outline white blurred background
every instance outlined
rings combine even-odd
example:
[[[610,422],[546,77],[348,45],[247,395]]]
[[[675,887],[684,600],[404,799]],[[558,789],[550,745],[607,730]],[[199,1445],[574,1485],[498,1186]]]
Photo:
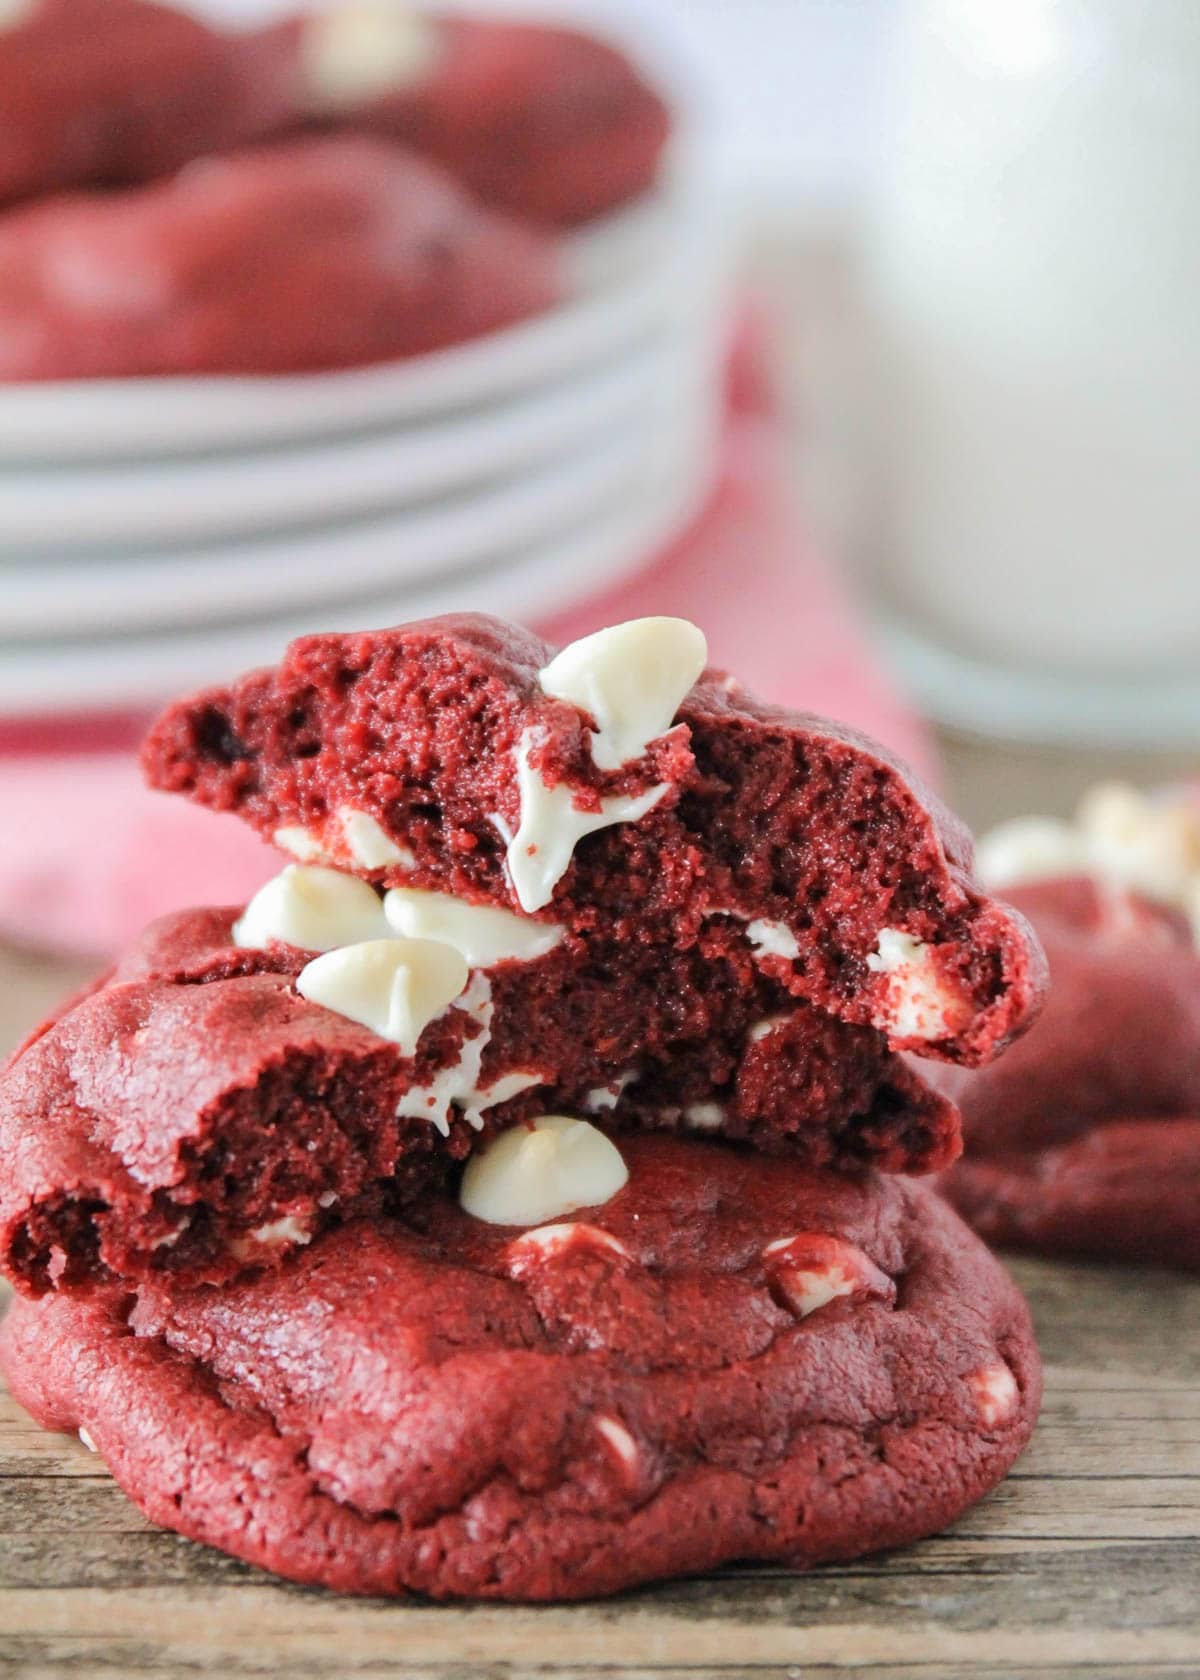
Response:
[[[884,63],[900,0],[560,0],[530,0],[483,0],[475,7],[459,2],[458,9],[522,16],[540,15],[607,27],[638,46],[639,53],[684,94],[703,126],[724,183],[754,214],[813,222],[854,212],[879,151]],[[287,0],[197,0],[196,9],[230,21],[254,21],[287,11]]]

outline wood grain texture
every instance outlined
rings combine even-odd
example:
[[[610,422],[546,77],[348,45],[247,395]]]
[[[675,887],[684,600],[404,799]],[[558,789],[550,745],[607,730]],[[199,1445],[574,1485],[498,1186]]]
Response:
[[[1048,1369],[1046,1406],[1033,1446],[1006,1483],[944,1536],[885,1557],[796,1577],[776,1568],[746,1568],[640,1591],[606,1603],[558,1608],[462,1607],[346,1600],[293,1587],[147,1525],[82,1445],[37,1431],[6,1395],[0,1402],[0,1674],[28,1680],[91,1676],[106,1680],[177,1680],[201,1674],[361,1680],[578,1680],[582,1677],[811,1680],[852,1670],[882,1680],[1042,1680],[1110,1676],[1129,1680],[1200,1675],[1200,1285],[1166,1274],[1022,1262],[1014,1268],[1033,1303]]]

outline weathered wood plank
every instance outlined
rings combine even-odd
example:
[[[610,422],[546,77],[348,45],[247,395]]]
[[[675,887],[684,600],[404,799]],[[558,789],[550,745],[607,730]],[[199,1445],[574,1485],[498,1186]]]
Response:
[[[130,1680],[160,1680],[162,1673],[153,1650],[136,1646],[113,1647],[98,1667],[89,1657],[63,1648],[51,1665],[24,1660],[20,1643],[0,1655],[0,1673],[18,1680],[66,1680],[78,1676],[116,1676]],[[596,1680],[666,1680],[686,1676],[688,1680],[831,1680],[848,1672],[845,1666],[756,1664],[618,1667],[602,1662],[590,1664],[585,1673]],[[354,1680],[509,1680],[513,1670],[507,1665],[415,1665],[403,1659],[337,1669],[338,1675],[352,1675]],[[1113,1665],[1105,1661],[1038,1669],[1038,1680],[1178,1680],[1196,1673],[1191,1664]],[[937,1663],[898,1666],[887,1661],[855,1665],[854,1672],[881,1680],[963,1680],[962,1666]],[[260,1680],[264,1676],[279,1676],[275,1667],[237,1665],[222,1667],[222,1680]],[[581,1670],[551,1663],[527,1671],[538,1680],[580,1680]],[[301,1666],[289,1665],[286,1680],[328,1680],[328,1670],[301,1660]],[[1012,1667],[971,1668],[969,1680],[1014,1680]],[[212,1674],[203,1660],[199,1665],[172,1667],[170,1675]]]
[[[49,1666],[39,1660],[29,1663],[18,1640],[0,1660],[0,1672],[9,1680],[70,1680],[74,1677],[116,1677],[120,1680],[171,1680],[188,1675],[213,1675],[205,1662],[162,1668],[151,1648],[133,1645],[112,1646],[97,1668],[91,1655],[62,1648]],[[848,1671],[842,1666],[739,1662],[733,1667],[612,1667],[611,1663],[589,1662],[586,1668],[562,1668],[556,1663],[526,1670],[535,1680],[579,1680],[583,1672],[595,1680],[671,1680],[671,1676],[695,1680],[829,1680]],[[383,1663],[355,1663],[351,1655],[350,1666],[342,1665],[335,1672],[359,1680],[511,1680],[514,1671],[505,1662],[480,1665],[414,1665],[401,1658]],[[1188,1663],[1128,1663],[1075,1663],[1036,1670],[1040,1680],[1142,1680],[1192,1680],[1196,1670]],[[961,1667],[940,1662],[898,1666],[886,1663],[855,1663],[853,1672],[881,1680],[962,1680]],[[255,1680],[280,1674],[272,1665],[222,1667],[222,1680]],[[1013,1680],[1013,1668],[971,1668],[971,1680]],[[328,1680],[328,1671],[305,1667],[287,1667],[287,1680],[304,1680],[310,1676]]]
[[[348,1602],[263,1584],[232,1595],[211,1584],[184,1588],[16,1590],[6,1596],[10,1631],[100,1653],[113,1642],[156,1646],[162,1659],[185,1665],[204,1657],[220,1673],[227,1664],[275,1661],[289,1672],[300,1659],[339,1674],[401,1652],[411,1666],[506,1663],[524,1675],[548,1661],[586,1675],[600,1662],[613,1666],[910,1664],[1011,1665],[1020,1675],[1070,1663],[1144,1664],[1150,1661],[1200,1664],[1200,1636],[1195,1615],[1196,1555],[1139,1561],[1118,1547],[1102,1557],[1102,1568],[1086,1581],[1067,1559],[1044,1553],[1019,1579],[1019,1601],[1009,1577],[945,1577],[933,1587],[925,1577],[820,1575],[792,1582],[726,1578],[633,1595],[603,1606],[536,1608],[479,1606],[459,1608]]]

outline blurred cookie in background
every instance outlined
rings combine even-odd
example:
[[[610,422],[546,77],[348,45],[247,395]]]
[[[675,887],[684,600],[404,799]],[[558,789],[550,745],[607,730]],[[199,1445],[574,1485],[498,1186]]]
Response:
[[[306,114],[317,122],[353,126],[401,141],[437,160],[485,202],[547,224],[570,226],[611,210],[646,192],[655,180],[672,125],[664,102],[621,51],[598,38],[567,28],[511,20],[434,15],[395,0],[356,0],[295,22],[293,39]]]
[[[276,131],[293,117],[291,70],[279,49],[277,31],[256,36],[221,33],[190,14],[152,0],[0,0],[0,203],[74,186],[130,184],[170,173],[194,157],[241,144]]]
[[[1042,1018],[1001,1063],[976,1073],[946,1072],[939,1083],[963,1108],[965,1156],[942,1180],[943,1191],[979,1232],[996,1244],[1051,1254],[1078,1254],[1200,1269],[1200,1232],[1195,1213],[1200,1187],[1200,956],[1193,941],[1200,866],[1200,803],[1188,788],[1147,795],[1120,786],[1093,789],[1074,823],[1020,818],[985,837],[978,852],[981,877],[1029,917],[1050,959],[1050,992]]]
[[[475,205],[435,166],[384,142],[350,135],[302,138],[195,162],[169,180],[119,194],[81,193],[43,200],[0,220],[0,380],[34,380],[200,373],[272,373],[348,366],[431,351],[540,312],[563,295],[556,249],[545,237]]]

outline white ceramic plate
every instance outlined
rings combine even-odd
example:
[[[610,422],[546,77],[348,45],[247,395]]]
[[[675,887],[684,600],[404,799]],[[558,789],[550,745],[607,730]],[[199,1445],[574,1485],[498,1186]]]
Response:
[[[568,457],[631,425],[649,399],[683,377],[684,363],[704,353],[702,348],[665,343],[573,379],[481,412],[435,421],[427,426],[238,454],[38,468],[0,468],[0,567],[7,566],[10,586],[21,571],[41,571],[44,551],[200,543],[376,514],[457,493],[503,475],[517,477],[547,462]],[[7,625],[6,601],[0,594],[0,634]]]
[[[413,426],[231,453],[54,465],[0,465],[0,565],[41,565],[41,550],[120,548],[211,541],[403,507],[555,458],[625,423],[648,400],[717,356],[725,323],[723,290],[716,281],[685,296],[651,343],[635,345],[598,368],[489,408]]]
[[[576,296],[534,320],[443,351],[398,362],[327,374],[265,378],[176,378],[36,383],[0,386],[0,462],[110,460],[133,455],[166,455],[353,432],[387,424],[412,423],[504,400],[606,363],[630,348],[653,338],[681,299],[710,283],[724,256],[696,182],[674,185],[660,205],[647,213],[669,229],[669,236],[633,238],[628,261],[613,256],[621,240],[611,227],[585,235],[575,252]]]
[[[624,425],[578,453],[523,475],[408,509],[260,538],[114,559],[82,556],[15,569],[5,579],[0,594],[0,634],[10,639],[52,639],[121,635],[147,628],[165,629],[257,616],[426,581],[468,567],[479,567],[620,506],[661,459],[690,458],[714,406],[710,377],[677,382],[644,404]]]
[[[276,660],[291,637],[315,630],[356,629],[456,610],[479,610],[527,622],[543,619],[637,569],[697,511],[711,481],[712,453],[698,442],[689,457],[649,464],[642,483],[607,512],[514,557],[419,588],[388,591],[266,621],[225,625],[174,635],[120,637],[84,644],[57,643],[0,648],[0,709],[12,717],[147,704],[184,689],[228,678],[248,667]]]

